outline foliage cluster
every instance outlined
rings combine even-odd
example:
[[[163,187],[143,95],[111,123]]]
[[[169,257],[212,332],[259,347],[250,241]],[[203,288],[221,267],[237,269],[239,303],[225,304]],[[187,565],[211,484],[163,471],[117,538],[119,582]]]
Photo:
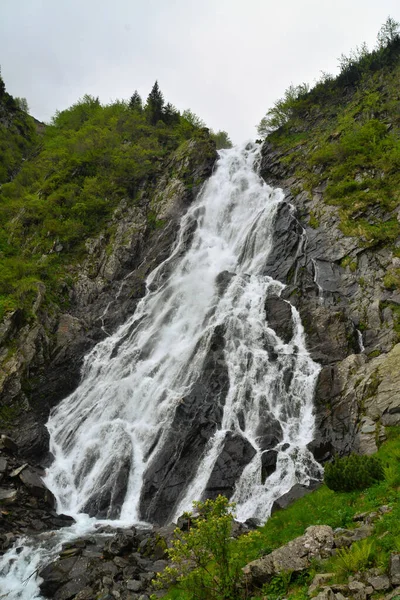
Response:
[[[387,569],[390,553],[400,546],[400,428],[386,428],[388,439],[380,448],[377,456],[385,467],[385,479],[377,482],[362,493],[358,491],[344,492],[334,492],[324,485],[312,493],[302,498],[284,510],[274,513],[265,525],[249,535],[236,540],[224,539],[228,548],[225,553],[229,561],[233,561],[232,569],[235,579],[238,569],[253,560],[268,553],[298,536],[303,534],[306,528],[312,525],[329,525],[333,528],[342,527],[350,528],[354,526],[353,518],[357,513],[375,511],[383,505],[389,505],[391,509],[376,522],[373,535],[365,541],[354,544],[327,561],[317,562],[297,578],[292,573],[283,573],[273,577],[253,599],[267,598],[274,600],[285,597],[301,600],[306,599],[308,586],[316,572],[335,572],[335,581],[340,581],[343,577],[370,566]],[[190,550],[185,547],[186,539],[197,534],[179,534],[180,543],[172,548],[179,570],[171,577],[167,575],[166,583],[172,582],[179,573],[183,575],[165,596],[166,600],[192,600],[196,598],[232,598],[220,589],[221,596],[198,596],[199,583],[187,573],[187,580],[179,567],[188,560],[189,571],[193,557]],[[213,578],[219,571],[212,552],[197,550],[200,556],[205,557],[205,577]],[[221,507],[230,512],[232,508],[226,500],[219,500],[219,508],[215,515],[212,505],[208,500],[208,518],[218,520]],[[208,537],[214,535],[214,526],[210,522],[201,532],[206,535],[201,542],[209,549],[215,542]],[[236,600],[249,598],[250,592],[236,582]],[[202,538],[198,537],[195,543],[189,542],[191,549]],[[229,530],[227,526],[223,535],[230,535]]]
[[[323,185],[325,202],[339,206],[340,226],[343,234],[357,236],[365,246],[394,244],[400,235],[400,224],[394,212],[400,201],[400,117],[398,109],[398,83],[400,75],[400,47],[399,24],[389,17],[379,32],[377,46],[370,52],[364,44],[346,57],[340,59],[340,74],[336,77],[325,75],[309,92],[305,85],[291,87],[267,114],[260,124],[260,134],[269,133],[268,141],[282,152],[281,162],[288,172],[302,182],[302,188],[309,193]]]
[[[337,457],[332,463],[328,463],[325,467],[324,476],[324,481],[328,488],[334,491],[349,491],[365,489],[376,482],[384,479],[384,472],[382,464],[377,457],[365,455],[352,454],[345,457]]]
[[[176,538],[168,551],[173,567],[167,567],[158,578],[158,585],[167,586],[171,583],[178,582],[180,588],[189,593],[191,598],[198,600],[225,600],[237,598],[239,594],[240,570],[240,564],[237,559],[238,555],[231,537],[234,505],[230,503],[225,497],[220,495],[215,501],[194,502],[195,515],[191,520],[188,532],[175,531]],[[186,515],[189,520],[191,515]]]
[[[8,181],[18,172],[23,160],[29,156],[37,142],[36,128],[33,120],[27,113],[27,105],[25,99],[15,98],[8,94],[0,72],[0,185]]]
[[[221,130],[214,132],[211,128],[210,133],[211,138],[215,141],[217,150],[230,148],[232,147],[232,143],[227,132],[223,130]],[[186,109],[182,114],[183,117],[195,127],[206,127],[205,122],[189,109]]]
[[[34,155],[22,163],[19,155],[13,160],[4,158],[9,170],[5,176],[9,180],[10,168],[14,177],[0,187],[0,272],[0,320],[4,313],[16,307],[29,307],[35,297],[40,281],[62,302],[63,279],[70,265],[82,256],[85,240],[102,230],[122,198],[131,204],[141,203],[141,191],[147,183],[151,185],[162,172],[164,159],[188,139],[194,138],[209,139],[208,130],[195,124],[182,115],[170,104],[166,104],[156,81],[144,106],[136,91],[130,102],[118,101],[108,105],[101,105],[98,98],[86,95],[69,109],[57,113],[36,146]],[[6,92],[3,84],[3,98],[13,123],[18,129],[17,144],[23,152],[25,139],[21,133],[18,119],[30,119]],[[2,148],[6,143],[9,152],[13,153],[14,133],[9,127],[0,146],[0,166],[3,162]],[[153,226],[154,216],[147,205],[141,208],[148,217],[149,228]]]
[[[349,56],[342,54],[339,60],[340,73],[336,78],[324,72],[315,86],[311,89],[308,83],[296,85],[291,84],[284,93],[283,98],[277,100],[272,108],[268,110],[258,126],[259,135],[264,136],[283,126],[292,118],[303,113],[317,100],[342,92],[346,86],[355,85],[367,75],[393,65],[397,62],[400,56],[400,24],[389,16],[378,33],[376,47],[371,52],[365,43],[351,52]]]

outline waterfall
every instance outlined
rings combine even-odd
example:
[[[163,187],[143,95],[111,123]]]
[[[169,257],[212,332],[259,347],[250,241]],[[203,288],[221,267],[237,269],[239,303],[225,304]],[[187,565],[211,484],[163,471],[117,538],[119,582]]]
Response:
[[[205,365],[213,364],[207,398],[211,407],[189,465],[183,461],[179,473],[187,473],[169,507],[164,507],[164,495],[158,500],[170,520],[191,507],[192,500],[200,499],[222,485],[217,476],[226,459],[231,462],[236,481],[228,481],[240,520],[254,516],[266,521],[274,500],[289,490],[294,483],[307,483],[322,473],[306,446],[313,438],[313,389],[320,368],[310,358],[305,347],[303,330],[297,310],[288,304],[292,322],[291,340],[282,340],[266,320],[265,301],[267,297],[278,297],[285,286],[265,273],[266,259],[272,247],[276,211],[284,196],[281,190],[271,190],[256,173],[259,146],[249,144],[221,152],[216,171],[182,220],[178,241],[169,258],[151,273],[146,283],[147,292],[131,318],[113,334],[97,345],[85,358],[80,387],[53,410],[47,423],[54,460],[47,473],[46,483],[56,497],[58,511],[74,516],[81,524],[85,518],[89,529],[95,517],[124,525],[148,521],[153,509],[146,502],[146,490],[154,484],[151,476],[163,462],[175,465],[184,460],[185,427],[179,423],[193,423],[192,412],[201,411],[202,396],[196,392]],[[272,473],[265,469],[265,458],[273,451],[277,469]],[[222,372],[220,388],[213,385]],[[170,445],[181,435],[173,452]],[[235,457],[235,447],[240,455],[240,466]],[[41,557],[48,555],[42,544]]]

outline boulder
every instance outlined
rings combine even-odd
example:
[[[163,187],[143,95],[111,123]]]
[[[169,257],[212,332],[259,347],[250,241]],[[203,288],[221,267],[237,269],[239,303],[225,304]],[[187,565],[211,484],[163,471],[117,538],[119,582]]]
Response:
[[[127,554],[132,551],[137,549],[139,541],[136,535],[136,531],[133,527],[131,530],[126,530],[116,533],[112,538],[107,541],[104,547],[104,554],[106,558],[111,558],[117,556],[123,556]]]
[[[12,438],[6,435],[2,434],[0,437],[0,450],[2,449],[10,451],[14,453],[18,452],[18,446]]]
[[[384,574],[374,577],[369,577],[367,581],[373,588],[376,592],[388,590],[391,586],[391,584],[389,578],[386,574]]]
[[[230,498],[234,491],[235,484],[244,470],[245,466],[249,463],[256,453],[255,449],[247,439],[238,433],[234,433],[230,431],[226,433],[223,446],[212,471],[205,490],[207,498],[215,499],[220,494]]]
[[[319,526],[312,526],[307,529],[304,535],[296,538],[287,544],[275,550],[269,554],[246,565],[243,570],[247,584],[252,588],[261,586],[268,581],[275,575],[282,572],[299,572],[305,570],[310,566],[311,560],[315,558],[320,559],[328,556],[332,553],[333,543],[333,532],[331,527],[323,525]]]
[[[390,557],[389,570],[389,574],[391,583],[393,586],[398,585],[400,585],[400,554],[398,553],[392,553]]]
[[[60,600],[66,600],[73,597],[88,585],[89,581],[89,566],[88,559],[81,557],[71,557],[52,562],[39,572],[39,576],[44,580],[40,585],[40,591],[43,596]]]
[[[312,492],[320,484],[316,483],[308,486],[306,486],[296,483],[288,492],[284,494],[276,500],[274,502],[271,509],[271,514],[279,510],[286,508],[295,501]]]
[[[54,496],[50,490],[46,487],[41,477],[37,471],[30,467],[27,467],[19,473],[19,477],[22,482],[28,489],[31,494],[46,501],[50,506],[54,507],[56,503]]]
[[[0,504],[10,504],[14,503],[17,499],[18,493],[16,489],[10,488],[0,488]]]

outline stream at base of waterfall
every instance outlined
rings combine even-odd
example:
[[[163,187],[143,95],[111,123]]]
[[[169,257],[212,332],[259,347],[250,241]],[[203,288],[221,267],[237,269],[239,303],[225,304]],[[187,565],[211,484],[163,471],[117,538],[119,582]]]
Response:
[[[164,464],[180,465],[189,443],[179,425],[178,414],[192,427],[203,396],[192,396],[204,366],[209,364],[216,336],[222,340],[213,368],[222,369],[228,385],[206,389],[210,406],[204,426],[204,444],[195,448],[189,467],[182,461],[180,470],[187,473],[174,496],[160,496],[160,503],[170,498],[165,514],[171,522],[192,506],[192,501],[213,495],[210,491],[224,485],[214,481],[226,462],[233,461],[236,469],[231,494],[239,521],[253,516],[265,522],[275,501],[297,483],[306,484],[321,477],[322,471],[306,447],[313,437],[313,391],[320,367],[309,358],[299,314],[290,304],[291,339],[282,340],[266,321],[265,301],[269,297],[279,297],[285,285],[265,274],[266,259],[272,247],[276,212],[284,197],[281,190],[272,190],[257,174],[260,146],[251,144],[221,151],[216,170],[182,220],[179,238],[169,258],[152,272],[147,281],[147,292],[133,315],[123,326],[96,346],[85,358],[80,387],[54,409],[47,424],[54,461],[46,474],[46,483],[57,499],[57,511],[73,516],[77,522],[70,528],[20,541],[0,559],[0,591],[8,599],[30,600],[41,597],[34,572],[58,553],[62,543],[89,532],[99,521],[123,527],[145,521],[161,507],[146,505],[144,487],[155,485],[150,476],[158,473],[158,486],[166,487],[159,474]],[[266,474],[264,458],[273,451],[276,468]],[[234,454],[229,456],[231,440],[239,440],[240,468]],[[171,455],[171,440],[176,437],[176,444]]]

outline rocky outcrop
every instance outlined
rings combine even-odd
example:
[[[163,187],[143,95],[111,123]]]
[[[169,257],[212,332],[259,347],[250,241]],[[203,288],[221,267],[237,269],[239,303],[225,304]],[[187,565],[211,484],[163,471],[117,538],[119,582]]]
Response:
[[[277,149],[267,141],[262,150],[261,174],[268,183],[283,188],[287,197],[280,207],[276,218],[274,245],[265,268],[266,273],[286,284],[280,299],[291,302],[299,311],[305,331],[307,346],[313,359],[322,365],[316,388],[315,398],[317,427],[316,438],[309,446],[318,460],[326,460],[334,454],[346,454],[352,451],[367,453],[376,451],[376,445],[384,436],[384,426],[400,424],[400,386],[394,365],[399,352],[395,313],[400,308],[400,296],[396,290],[385,287],[384,276],[396,267],[398,260],[390,248],[372,244],[355,237],[345,236],[341,230],[338,208],[325,203],[324,185],[306,192],[301,177],[294,176],[283,151]],[[266,301],[267,318],[285,322],[279,315],[281,307],[275,307],[271,318],[271,300]]]
[[[12,439],[2,435],[0,442],[0,555],[9,549],[20,536],[35,535],[58,528],[72,525],[74,521],[71,517],[57,514],[54,509],[55,505],[54,497],[44,484],[42,478],[44,470],[18,458],[18,447]]]
[[[244,581],[246,590],[258,590],[266,583],[270,583],[275,576],[282,574],[290,574],[295,576],[301,572],[309,569],[313,561],[317,561],[319,568],[323,567],[325,559],[338,553],[338,549],[349,548],[354,543],[368,538],[373,534],[375,522],[380,520],[386,514],[392,510],[389,506],[383,505],[375,512],[358,514],[353,517],[356,527],[349,529],[339,528],[332,530],[330,526],[322,525],[308,527],[303,535],[274,550],[268,554],[247,564],[243,569]],[[376,592],[386,591],[399,585],[399,571],[400,565],[398,553],[392,553],[390,557],[388,574],[377,568],[360,571],[349,577],[347,583],[335,583],[337,574],[333,572],[316,574],[308,590],[308,596],[322,599],[342,600],[348,598],[353,598],[365,600]]]
[[[153,590],[152,581],[157,573],[163,570],[167,564],[166,550],[173,536],[173,527],[162,529],[142,530],[134,528],[113,530],[108,527],[100,527],[89,536],[64,544],[58,558],[43,568],[39,574],[43,581],[40,585],[40,591],[43,596],[57,600],[65,600],[74,598],[81,600],[96,598],[119,598],[126,600],[136,598],[148,599]]]
[[[324,525],[308,527],[304,535],[296,538],[284,546],[275,550],[269,554],[248,564],[243,570],[246,581],[250,588],[255,588],[260,587],[265,583],[271,579],[273,575],[282,572],[290,572],[295,573],[304,570],[309,567],[312,559],[319,559],[328,557],[331,553],[334,545],[334,540],[333,531],[331,527]]]
[[[40,586],[41,595],[57,600],[91,600],[95,598],[119,598],[123,600],[149,600],[153,593],[157,597],[165,596],[166,590],[156,590],[152,580],[170,564],[167,550],[179,536],[175,536],[176,524],[161,528],[157,527],[145,529],[135,528],[123,529],[100,526],[89,535],[64,544],[58,557],[42,569],[39,574],[43,581]],[[235,537],[249,531],[243,524],[233,522],[231,534]],[[187,530],[188,519],[184,518],[178,520],[178,530]]]
[[[8,316],[0,326],[0,432],[11,433],[18,444],[20,455],[41,461],[48,448],[48,435],[44,425],[51,407],[74,390],[79,381],[83,357],[96,343],[113,331],[133,313],[138,302],[145,292],[145,281],[148,274],[169,255],[177,236],[180,218],[194,198],[203,183],[210,175],[217,156],[214,144],[208,137],[185,142],[169,158],[162,167],[158,181],[148,184],[133,205],[123,199],[104,232],[96,238],[86,240],[86,254],[79,265],[71,266],[71,281],[65,284],[66,309],[54,304],[50,305],[42,285],[39,287],[29,320],[18,310]]]

